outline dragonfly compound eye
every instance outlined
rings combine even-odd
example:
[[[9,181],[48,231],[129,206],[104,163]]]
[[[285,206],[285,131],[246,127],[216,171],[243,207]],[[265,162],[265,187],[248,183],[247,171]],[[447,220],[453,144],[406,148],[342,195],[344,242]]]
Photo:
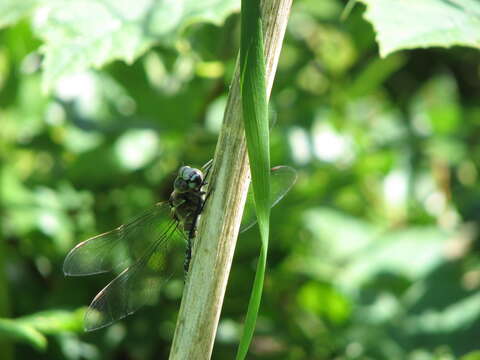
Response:
[[[184,192],[188,190],[189,189],[189,185],[188,184],[185,180],[180,177],[177,177],[174,183],[174,189],[180,192]]]
[[[188,166],[183,166],[179,169],[178,176],[178,177],[183,179],[184,180],[189,180],[190,175],[192,168]]]
[[[187,166],[182,166],[179,170],[177,179],[175,181],[174,186],[177,191],[184,192],[191,190],[198,190],[201,186],[203,182],[203,175],[201,171],[197,169]]]
[[[195,189],[200,187],[202,185],[203,181],[202,175],[200,171],[198,171],[198,170],[191,174],[191,178],[189,180],[189,186],[191,189]]]

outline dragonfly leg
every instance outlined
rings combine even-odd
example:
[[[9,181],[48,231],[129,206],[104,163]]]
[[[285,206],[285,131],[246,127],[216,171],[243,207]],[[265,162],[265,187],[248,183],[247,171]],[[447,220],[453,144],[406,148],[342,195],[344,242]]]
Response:
[[[204,179],[202,185],[203,186],[207,184],[207,181],[206,181],[208,177],[213,164],[213,159],[210,159],[207,163],[202,166],[202,171],[204,171],[205,175],[204,174]]]
[[[205,198],[202,204],[200,209],[200,213],[204,211],[203,210],[207,202],[207,201],[214,190],[214,188],[210,189],[209,189],[208,193],[207,193]]]
[[[213,163],[213,159],[210,159],[209,161],[202,166],[202,170],[206,172],[208,172],[211,168]]]

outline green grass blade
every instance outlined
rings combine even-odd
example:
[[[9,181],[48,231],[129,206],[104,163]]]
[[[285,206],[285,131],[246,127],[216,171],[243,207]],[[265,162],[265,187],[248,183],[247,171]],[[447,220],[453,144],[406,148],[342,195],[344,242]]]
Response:
[[[262,294],[268,247],[270,206],[269,202],[270,196],[270,164],[268,106],[266,93],[264,48],[260,4],[259,0],[242,0],[242,11],[241,46],[240,53],[242,106],[249,159],[251,172],[254,197],[261,238],[261,249],[252,291],[247,312],[244,329],[237,354],[237,359],[245,359],[254,331]]]

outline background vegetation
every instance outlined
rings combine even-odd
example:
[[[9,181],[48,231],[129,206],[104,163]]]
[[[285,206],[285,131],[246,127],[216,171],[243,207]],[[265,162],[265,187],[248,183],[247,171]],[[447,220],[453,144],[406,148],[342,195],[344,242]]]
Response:
[[[476,359],[480,329],[480,263],[477,228],[480,209],[479,161],[480,155],[479,50],[463,48],[402,51],[381,58],[370,19],[374,23],[384,56],[396,49],[427,45],[386,42],[373,9],[358,4],[344,21],[340,18],[346,2],[338,0],[295,0],[270,104],[275,121],[271,139],[272,165],[289,164],[299,171],[298,183],[272,213],[269,258],[261,309],[249,359],[270,359]],[[177,253],[180,269],[165,287],[159,302],[104,330],[84,334],[81,317],[86,306],[111,277],[65,278],[61,270],[64,256],[77,242],[116,226],[170,194],[172,177],[181,164],[200,166],[212,156],[239,44],[238,3],[210,1],[216,16],[202,14],[191,7],[180,16],[153,10],[153,24],[174,24],[150,28],[149,37],[136,36],[134,22],[111,38],[106,47],[108,25],[101,16],[109,1],[87,15],[58,2],[38,8],[33,16],[24,18],[21,6],[2,13],[0,36],[1,229],[0,256],[0,359],[157,359],[167,357],[181,296],[183,251]],[[259,230],[252,230],[239,238],[213,355],[215,359],[232,359],[240,336],[259,249]],[[394,22],[388,30],[404,35],[413,29]],[[81,42],[83,31],[98,31],[91,43]],[[428,44],[444,45],[447,32]],[[77,42],[66,42],[74,32]],[[36,1],[24,1],[25,9]],[[9,10],[9,0],[0,5]]]

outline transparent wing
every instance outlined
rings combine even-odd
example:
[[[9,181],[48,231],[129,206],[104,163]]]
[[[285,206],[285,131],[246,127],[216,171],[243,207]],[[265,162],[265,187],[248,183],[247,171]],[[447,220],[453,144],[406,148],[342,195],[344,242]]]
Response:
[[[114,322],[127,316],[133,313],[143,305],[155,303],[159,294],[159,291],[163,283],[169,279],[161,276],[161,272],[164,267],[166,260],[165,256],[168,245],[172,243],[172,237],[178,237],[181,233],[177,230],[178,224],[175,222],[171,222],[154,244],[145,250],[143,255],[138,260],[138,261],[123,271],[103,289],[96,295],[85,314],[84,325],[86,331],[90,331],[102,328],[108,326]]]
[[[107,272],[116,269],[122,269],[136,262],[148,248],[158,240],[159,236],[169,228],[174,220],[172,219],[170,207],[167,202],[154,204],[154,206],[127,223],[111,231],[90,238],[80,243],[71,250],[67,255],[64,262],[63,267],[64,274],[70,276],[80,276],[97,274]]]
[[[270,176],[270,182],[271,190],[270,199],[271,207],[274,207],[289,191],[296,181],[297,177],[297,173],[295,169],[287,166],[278,166],[271,169]],[[243,232],[249,229],[256,224],[257,221],[255,211],[255,207],[252,186],[250,186],[248,193],[241,225],[240,232]]]

